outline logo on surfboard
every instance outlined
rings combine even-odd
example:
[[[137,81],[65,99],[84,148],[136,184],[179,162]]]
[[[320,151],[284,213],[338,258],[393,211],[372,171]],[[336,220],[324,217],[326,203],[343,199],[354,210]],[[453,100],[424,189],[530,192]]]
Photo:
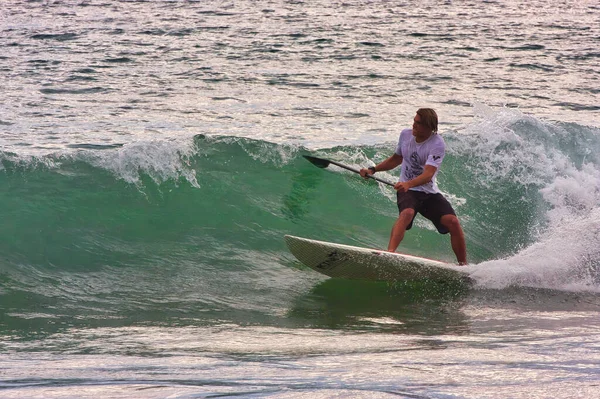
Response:
[[[315,266],[317,268],[325,270],[330,270],[336,267],[338,263],[349,259],[349,256],[346,254],[340,254],[336,249],[327,255],[327,259]]]

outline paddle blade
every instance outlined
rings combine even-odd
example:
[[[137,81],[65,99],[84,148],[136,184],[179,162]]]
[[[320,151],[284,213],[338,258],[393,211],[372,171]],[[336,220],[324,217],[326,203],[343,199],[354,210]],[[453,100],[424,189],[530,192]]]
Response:
[[[307,159],[309,161],[316,166],[320,168],[327,168],[331,162],[325,159],[318,158],[306,155],[302,156]]]

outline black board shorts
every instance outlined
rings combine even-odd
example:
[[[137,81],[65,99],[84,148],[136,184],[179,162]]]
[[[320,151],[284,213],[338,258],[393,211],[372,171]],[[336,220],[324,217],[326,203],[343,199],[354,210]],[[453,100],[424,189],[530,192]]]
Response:
[[[415,217],[419,213],[431,221],[435,226],[439,233],[446,234],[450,231],[440,223],[442,216],[450,214],[455,216],[456,214],[450,203],[440,193],[432,194],[411,190],[407,192],[397,192],[397,204],[400,213],[405,209],[410,208],[415,210],[415,214],[407,228],[407,230],[411,228]]]

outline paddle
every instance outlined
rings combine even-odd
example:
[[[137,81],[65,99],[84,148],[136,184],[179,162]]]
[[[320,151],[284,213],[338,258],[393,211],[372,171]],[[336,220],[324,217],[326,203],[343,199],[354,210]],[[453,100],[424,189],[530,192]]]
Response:
[[[327,168],[331,164],[333,164],[344,169],[351,171],[360,175],[360,171],[358,170],[335,161],[314,157],[313,156],[303,155],[305,158],[316,166],[320,168]],[[394,187],[394,184],[385,180],[379,178],[372,175],[368,175],[366,176],[384,184]]]

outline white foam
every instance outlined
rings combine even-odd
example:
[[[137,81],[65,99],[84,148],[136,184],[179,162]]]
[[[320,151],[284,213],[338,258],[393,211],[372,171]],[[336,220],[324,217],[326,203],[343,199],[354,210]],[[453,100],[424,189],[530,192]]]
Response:
[[[489,261],[480,263],[471,277],[475,279],[479,287],[500,289],[515,285],[520,286],[566,290],[600,292],[600,210],[596,209],[588,215],[572,219],[561,226],[556,226],[545,232],[540,240],[509,258]]]
[[[478,110],[481,121],[466,128],[464,141],[459,139],[455,150],[463,156],[468,153],[487,160],[476,166],[486,170],[482,175],[491,182],[503,179],[537,188],[545,203],[542,215],[545,219],[546,226],[534,243],[508,258],[487,261],[479,264],[472,276],[480,287],[500,289],[513,285],[565,290],[600,292],[600,165],[589,162],[578,166],[568,153],[569,149],[560,147],[569,131],[524,115],[518,110],[501,109],[496,112],[480,105]]]
[[[75,158],[82,158],[93,166],[109,170],[117,177],[133,184],[141,184],[140,176],[145,173],[157,184],[170,180],[177,181],[183,176],[192,186],[199,187],[196,177],[196,172],[190,165],[190,159],[194,154],[193,141],[154,140],[133,142],[115,150],[99,152],[81,152]]]

